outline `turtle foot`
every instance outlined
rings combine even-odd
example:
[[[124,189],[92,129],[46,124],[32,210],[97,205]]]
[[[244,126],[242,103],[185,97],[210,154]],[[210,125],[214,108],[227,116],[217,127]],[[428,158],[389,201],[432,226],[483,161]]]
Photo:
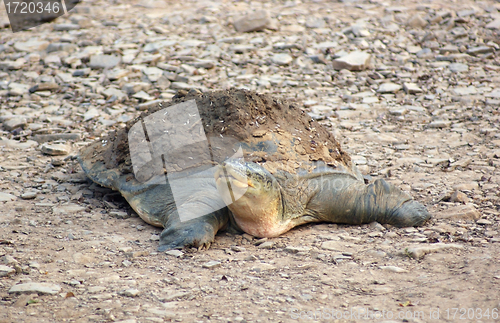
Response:
[[[160,235],[160,244],[157,250],[161,252],[172,249],[181,249],[189,247],[194,247],[200,249],[208,249],[214,240],[216,232],[214,232],[214,227],[210,224],[197,221],[194,223],[179,224],[176,226],[165,228]]]
[[[409,200],[403,204],[395,210],[391,217],[390,224],[400,227],[404,227],[419,226],[423,224],[431,218],[431,214],[429,213],[424,205],[414,200]]]

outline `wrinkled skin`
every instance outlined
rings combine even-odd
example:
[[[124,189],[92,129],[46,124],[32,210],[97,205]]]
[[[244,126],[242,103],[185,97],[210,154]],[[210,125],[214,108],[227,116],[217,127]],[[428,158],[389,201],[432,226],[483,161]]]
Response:
[[[83,169],[92,180],[104,186],[119,190],[135,211],[147,222],[153,225],[165,227],[160,237],[159,251],[187,247],[208,248],[219,230],[226,228],[232,228],[259,237],[275,237],[301,224],[315,222],[327,222],[349,224],[358,224],[374,222],[385,223],[403,227],[420,225],[429,219],[430,215],[424,206],[396,187],[380,178],[367,186],[361,178],[351,175],[352,172],[340,172],[325,168],[318,167],[316,172],[296,175],[280,172],[273,175],[260,165],[238,160],[230,160],[221,164],[215,174],[202,174],[190,185],[189,192],[177,199],[177,207],[168,184],[145,185],[138,182],[130,174],[122,175],[113,170],[106,169],[102,163],[89,164],[85,160],[79,159]],[[191,208],[200,214],[206,209],[205,214],[187,221],[181,221],[177,209],[180,204],[187,210]],[[230,206],[217,209],[221,194],[223,199]],[[232,197],[227,188],[232,188]]]

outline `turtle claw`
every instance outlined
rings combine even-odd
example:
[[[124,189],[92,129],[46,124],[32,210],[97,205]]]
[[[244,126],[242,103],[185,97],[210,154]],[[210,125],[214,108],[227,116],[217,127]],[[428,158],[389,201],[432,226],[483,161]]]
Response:
[[[180,223],[176,226],[168,227],[161,232],[160,237],[160,244],[157,250],[161,252],[172,249],[181,249],[189,247],[192,247],[200,249],[206,247],[207,250],[214,240],[216,232],[210,224],[197,221],[193,223],[187,222],[186,224]]]

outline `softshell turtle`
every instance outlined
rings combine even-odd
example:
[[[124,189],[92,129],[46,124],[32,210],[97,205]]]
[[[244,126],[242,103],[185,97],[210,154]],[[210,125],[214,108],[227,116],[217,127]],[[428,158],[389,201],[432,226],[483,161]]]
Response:
[[[431,217],[426,208],[396,187],[380,178],[367,185],[348,155],[340,146],[331,133],[295,105],[273,97],[249,91],[233,89],[203,93],[194,90],[178,94],[169,102],[160,104],[128,123],[124,128],[112,132],[82,149],[78,158],[83,170],[91,180],[103,186],[119,191],[141,218],[150,224],[164,228],[160,236],[159,251],[190,246],[200,248],[209,246],[220,229],[235,229],[257,237],[275,237],[301,224],[313,222],[327,222],[349,224],[377,222],[403,227],[421,225]]]

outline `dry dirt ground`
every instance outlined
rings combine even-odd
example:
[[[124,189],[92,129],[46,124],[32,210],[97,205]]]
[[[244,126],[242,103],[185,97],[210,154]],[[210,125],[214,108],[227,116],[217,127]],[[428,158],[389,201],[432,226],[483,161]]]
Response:
[[[295,322],[500,322],[499,210],[500,154],[499,2],[491,1],[359,1],[281,1],[263,2],[195,1],[84,1],[71,13],[34,29],[13,34],[6,25],[6,12],[0,11],[0,148],[0,322]],[[325,224],[304,226],[263,242],[246,235],[219,234],[209,250],[188,250],[168,254],[156,252],[160,230],[144,223],[117,193],[88,182],[75,159],[78,149],[139,114],[158,99],[167,100],[179,89],[222,89],[240,86],[293,99],[332,132],[364,173],[374,179],[384,177],[426,205],[434,218],[420,228],[397,228],[375,224],[356,226]],[[243,18],[246,25],[262,25],[263,31],[235,31],[240,16],[256,10],[260,21]]]

